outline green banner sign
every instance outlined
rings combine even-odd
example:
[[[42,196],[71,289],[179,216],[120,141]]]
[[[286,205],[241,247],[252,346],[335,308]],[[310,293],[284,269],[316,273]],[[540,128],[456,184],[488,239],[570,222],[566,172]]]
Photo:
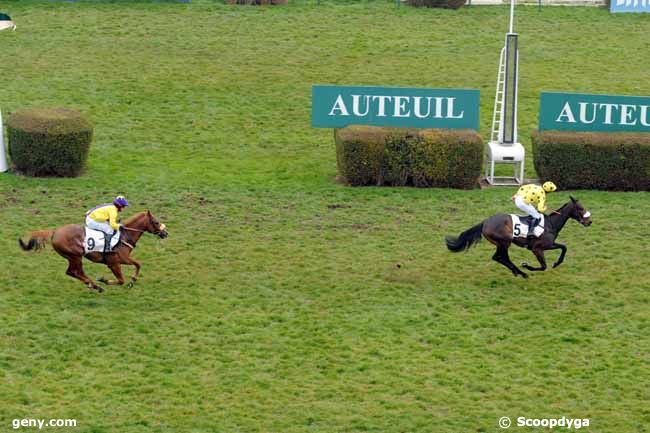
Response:
[[[540,100],[540,111],[539,130],[584,131],[623,132],[650,132],[650,97],[641,97],[563,93],[542,93]]]
[[[479,129],[479,90],[366,87],[312,86],[312,127],[344,127],[351,124],[364,125],[424,128]]]

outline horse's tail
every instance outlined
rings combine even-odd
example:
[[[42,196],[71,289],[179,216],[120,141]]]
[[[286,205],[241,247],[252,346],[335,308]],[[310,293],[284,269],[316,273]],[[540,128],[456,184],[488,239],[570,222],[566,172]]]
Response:
[[[454,252],[458,252],[463,251],[468,249],[476,243],[481,240],[482,235],[482,231],[484,222],[482,222],[461,233],[459,237],[447,236],[445,239],[447,247],[450,251]]]
[[[50,241],[54,233],[54,230],[45,230],[41,231],[37,231],[33,232],[29,235],[29,239],[26,244],[21,238],[18,239],[21,249],[25,251],[38,250],[44,248],[48,241]]]

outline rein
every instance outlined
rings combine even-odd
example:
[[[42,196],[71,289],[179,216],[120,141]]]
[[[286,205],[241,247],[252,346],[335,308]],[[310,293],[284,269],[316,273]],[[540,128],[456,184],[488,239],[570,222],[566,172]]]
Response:
[[[134,249],[135,247],[135,246],[129,243],[122,239],[121,238],[120,242],[125,245],[131,249]]]
[[[143,230],[132,228],[122,225],[122,229],[135,232],[144,233],[147,231]],[[132,250],[136,247],[135,246],[131,244],[133,243],[128,242],[123,239],[122,239],[119,241],[128,247]]]
[[[143,233],[147,231],[143,230],[127,227],[123,225],[122,228],[123,229],[138,232]]]

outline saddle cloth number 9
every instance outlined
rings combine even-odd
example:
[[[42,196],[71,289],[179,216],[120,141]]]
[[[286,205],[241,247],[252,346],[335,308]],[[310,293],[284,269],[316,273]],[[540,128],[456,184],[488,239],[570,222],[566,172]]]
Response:
[[[85,231],[84,250],[86,254],[93,252],[104,252],[105,240],[105,234],[101,231],[90,229],[86,227]],[[119,240],[119,233],[116,233],[113,237],[111,241],[111,248],[115,247]]]

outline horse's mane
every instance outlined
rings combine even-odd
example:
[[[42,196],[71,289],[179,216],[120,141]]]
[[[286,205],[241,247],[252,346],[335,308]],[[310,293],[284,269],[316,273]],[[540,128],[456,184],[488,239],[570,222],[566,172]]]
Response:
[[[559,213],[561,213],[559,212],[571,203],[572,202],[567,202],[554,212]]]
[[[143,212],[140,212],[127,219],[123,224],[127,226],[127,227],[140,219],[144,216],[145,216],[147,212],[145,211],[141,211]]]
[[[550,216],[551,218],[553,217],[557,217],[562,214],[563,208],[564,210],[567,206],[575,204],[575,202],[573,201],[569,201],[563,205],[558,209],[557,210],[552,212]],[[549,221],[551,221],[550,218]]]
[[[572,196],[570,201],[566,203],[562,206],[556,211],[555,212],[559,213],[561,210],[568,206],[572,204],[574,204],[578,203],[578,200],[575,200]]]

